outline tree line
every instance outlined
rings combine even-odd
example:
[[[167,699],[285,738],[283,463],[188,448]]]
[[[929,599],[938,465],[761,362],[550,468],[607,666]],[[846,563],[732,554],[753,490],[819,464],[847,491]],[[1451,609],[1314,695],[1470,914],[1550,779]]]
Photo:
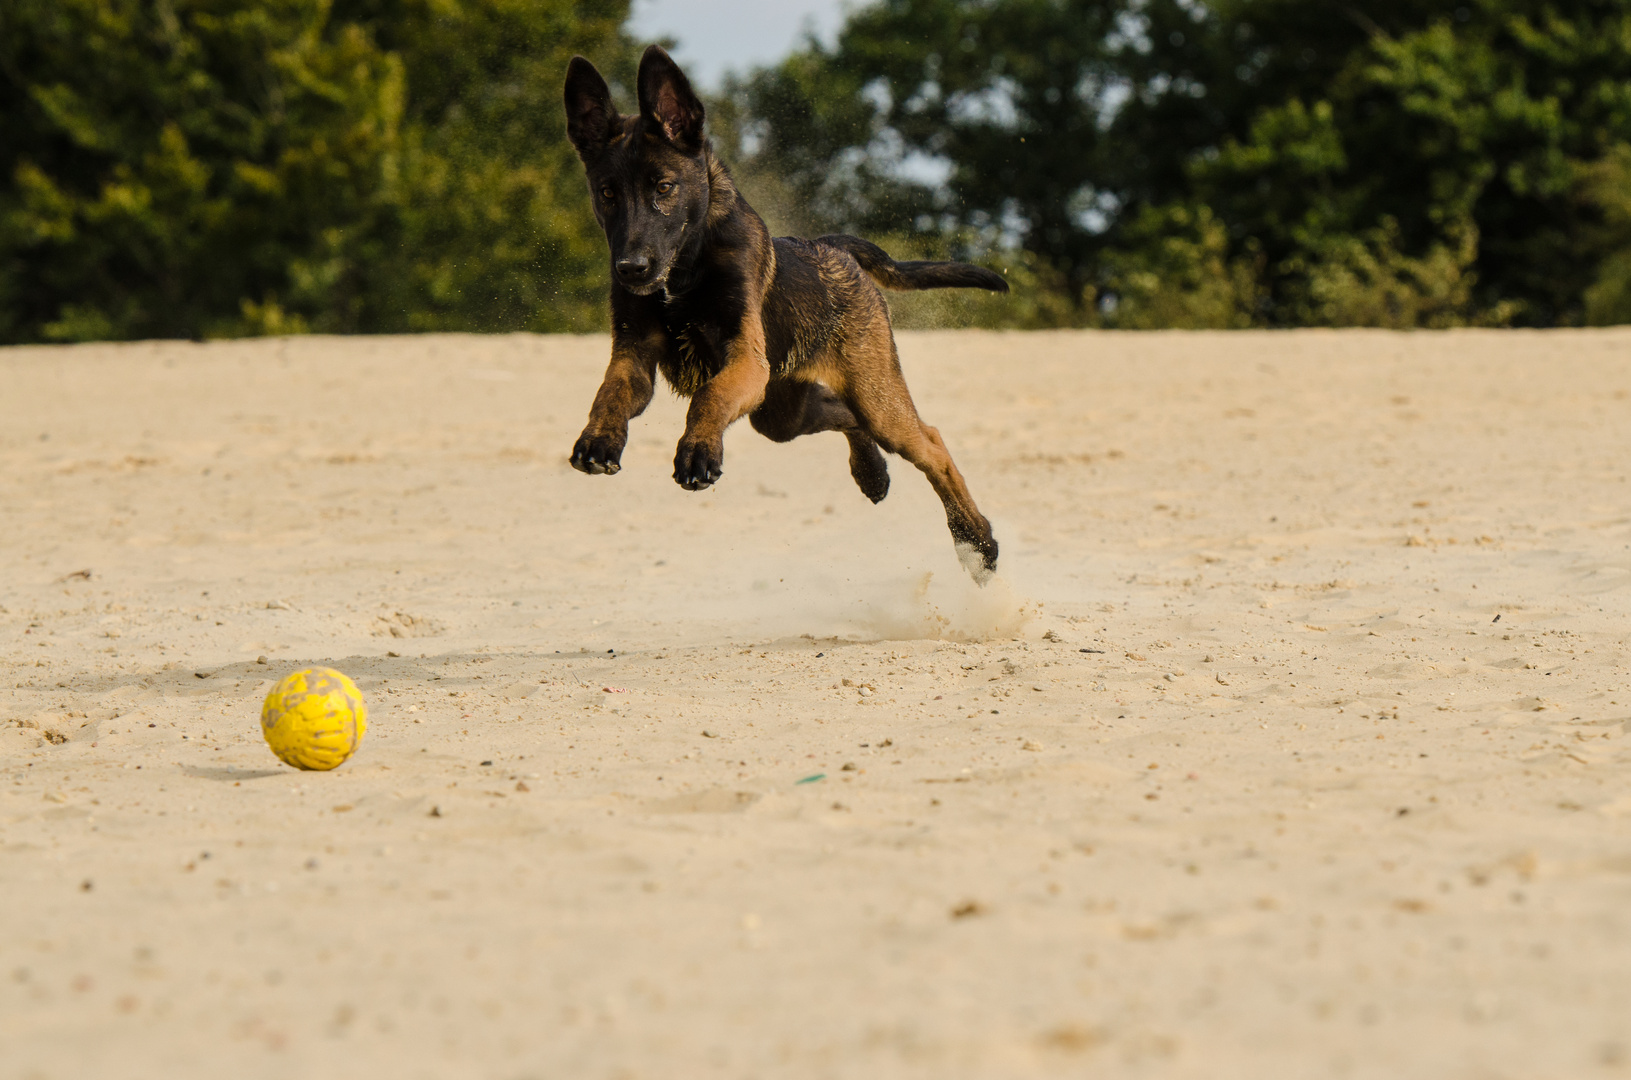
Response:
[[[810,39],[776,66],[735,75],[709,104],[716,140],[744,190],[778,231],[863,233],[906,255],[970,258],[1005,270],[1016,291],[1009,298],[913,297],[900,304],[904,324],[1152,327],[1566,325],[1631,322],[1631,4],[1613,0],[878,0],[853,11],[833,43]],[[606,257],[561,120],[560,81],[568,56],[584,52],[626,92],[640,45],[626,34],[627,3],[565,0],[12,0],[0,7],[0,342],[432,330],[593,330],[605,326]]]

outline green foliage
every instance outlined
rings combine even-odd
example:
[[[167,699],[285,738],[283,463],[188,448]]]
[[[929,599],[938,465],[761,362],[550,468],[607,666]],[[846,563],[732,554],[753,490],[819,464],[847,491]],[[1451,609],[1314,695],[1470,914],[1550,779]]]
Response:
[[[1599,213],[1601,225],[1596,229],[1595,246],[1608,252],[1598,265],[1595,279],[1585,292],[1585,318],[1589,325],[1607,325],[1631,323],[1631,145],[1617,145],[1604,159],[1579,169],[1579,189],[1582,202]]]
[[[559,73],[574,50],[600,55],[621,75],[633,50],[620,31],[627,4],[591,5],[555,0],[11,0],[0,8],[0,341],[440,329],[585,329],[603,322],[605,261],[559,115]]]
[[[1116,299],[1111,322],[1118,327],[1130,329],[1174,328],[1195,329],[1250,328],[1261,304],[1257,260],[1247,256],[1230,258],[1226,229],[1207,206],[1175,206],[1145,208],[1128,227],[1125,245],[1105,251],[1103,262],[1108,291]]]
[[[1631,10],[1620,0],[1375,0],[1362,6],[1275,0],[882,0],[853,14],[831,49],[812,41],[785,62],[731,88],[756,167],[782,175],[823,227],[901,228],[952,239],[965,255],[1023,250],[1060,272],[1071,303],[1093,302],[1113,325],[1362,325],[1565,324],[1616,317],[1631,278],[1627,220],[1613,187],[1627,176],[1604,164],[1618,146],[1631,145]],[[943,184],[903,164],[928,158],[943,163]]]
[[[777,66],[740,77],[710,109],[717,137],[744,190],[777,232],[859,231],[905,257],[954,257],[1004,265],[1015,293],[1003,298],[946,293],[895,297],[900,325],[1337,326],[1548,325],[1631,321],[1631,8],[1616,0],[1370,0],[1362,5],[1301,0],[880,0],[854,9],[833,47],[812,40]],[[639,47],[622,32],[628,0],[10,0],[0,5],[0,342],[350,331],[590,329],[604,325],[605,253],[561,119],[560,76],[569,55],[582,51],[625,88]]]

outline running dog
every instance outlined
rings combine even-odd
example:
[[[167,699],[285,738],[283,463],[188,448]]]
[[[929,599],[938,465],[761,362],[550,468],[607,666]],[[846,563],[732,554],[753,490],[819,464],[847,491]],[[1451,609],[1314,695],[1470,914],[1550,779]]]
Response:
[[[887,495],[890,477],[880,448],[903,457],[923,471],[943,503],[959,558],[979,583],[987,581],[997,565],[998,545],[937,431],[920,420],[900,368],[887,304],[879,291],[967,287],[1007,292],[1005,279],[988,269],[955,262],[895,261],[873,243],[848,235],[776,239],[740,193],[704,133],[705,110],[682,70],[655,44],[644,52],[637,75],[638,115],[619,115],[604,77],[581,55],[569,62],[564,93],[568,136],[584,164],[596,216],[608,239],[611,259],[612,357],[570,464],[588,474],[615,474],[626,444],[629,421],[649,405],[659,369],[672,389],[691,401],[676,454],[673,478],[687,490],[706,489],[722,476],[724,430],[745,414],[758,432],[779,443],[816,432],[839,431],[848,439],[850,472],[863,494],[876,503]]]

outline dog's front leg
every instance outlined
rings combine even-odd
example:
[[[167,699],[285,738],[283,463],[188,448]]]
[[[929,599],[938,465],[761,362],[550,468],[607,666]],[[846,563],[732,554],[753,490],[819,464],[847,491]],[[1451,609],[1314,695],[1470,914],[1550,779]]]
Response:
[[[629,421],[642,413],[652,399],[657,361],[663,345],[659,335],[653,333],[642,339],[620,334],[614,337],[612,357],[604,379],[591,408],[587,425],[572,451],[571,465],[580,471],[592,474],[614,474],[621,470],[620,457],[626,445]]]
[[[769,376],[762,322],[756,312],[744,320],[741,330],[727,346],[727,362],[693,397],[688,412],[686,429],[677,447],[674,475],[675,481],[688,490],[709,488],[723,473],[723,432],[733,422],[757,408],[764,398]]]

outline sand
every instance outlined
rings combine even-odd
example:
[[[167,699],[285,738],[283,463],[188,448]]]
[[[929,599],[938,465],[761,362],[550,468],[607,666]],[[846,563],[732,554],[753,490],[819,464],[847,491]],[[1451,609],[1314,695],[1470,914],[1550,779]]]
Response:
[[[960,568],[928,484],[897,459],[891,496],[875,508],[852,485],[837,434],[775,446],[738,424],[716,489],[687,494],[668,479],[684,410],[665,393],[635,426],[621,475],[588,478],[565,465],[607,354],[601,337],[318,338],[0,349],[0,1076],[9,1077],[1233,1077],[1544,1078],[1631,1074],[1631,626],[1631,332],[904,334],[900,351],[923,415],[940,429],[1003,544],[999,579],[979,590]],[[371,697],[371,730],[356,757],[332,774],[300,773],[276,762],[258,733],[259,700],[281,674],[318,663],[349,672]]]

